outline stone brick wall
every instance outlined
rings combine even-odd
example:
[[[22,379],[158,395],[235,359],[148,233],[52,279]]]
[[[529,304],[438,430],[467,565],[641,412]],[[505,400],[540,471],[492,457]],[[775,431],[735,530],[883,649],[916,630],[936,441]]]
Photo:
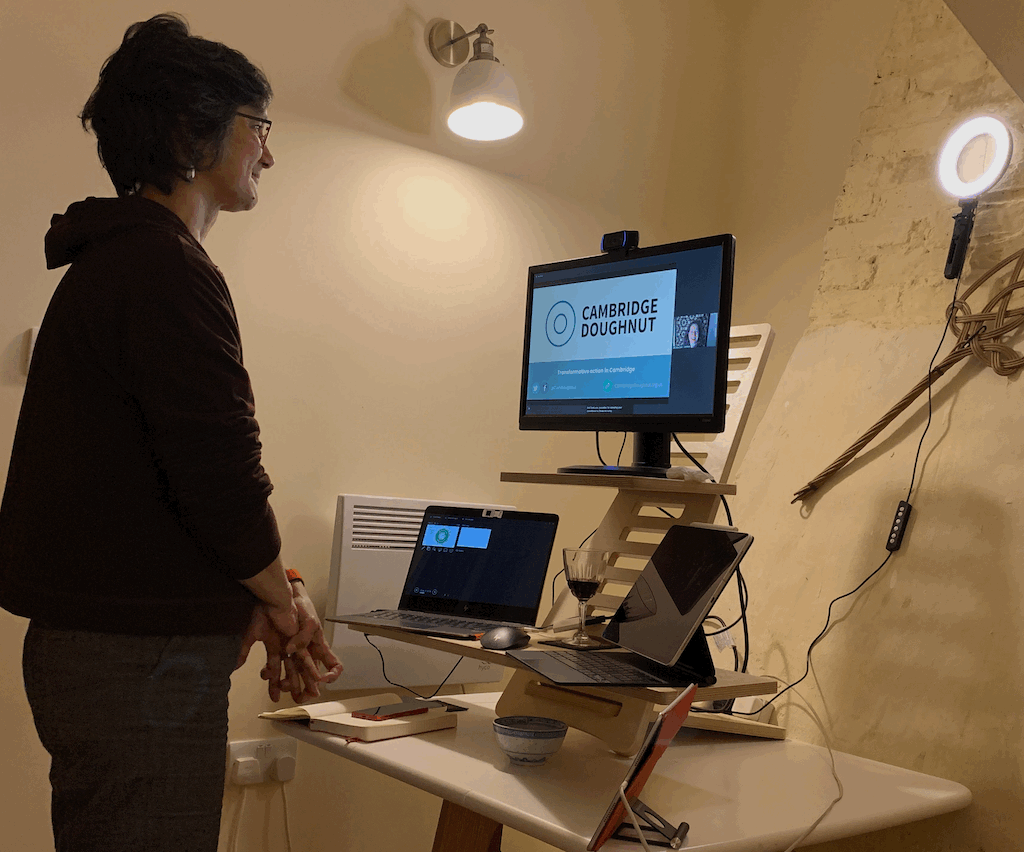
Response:
[[[852,151],[851,160],[826,239],[819,286],[810,317],[812,329],[852,321],[893,329],[941,322],[953,287],[942,275],[958,203],[939,187],[935,178],[938,153],[948,134],[963,120],[981,113],[1004,117],[1016,137],[1018,149],[1007,175],[981,201],[963,279],[966,284],[1006,255],[1024,246],[1024,170],[1020,148],[1024,148],[1024,106],[941,0],[901,0],[890,39],[878,63],[876,81]]]
[[[927,372],[955,285],[942,277],[957,203],[936,184],[935,165],[942,145],[953,127],[979,112],[1002,115],[1024,149],[1024,107],[941,0],[898,0],[898,10],[834,212],[808,328],[797,344],[738,470],[733,516],[756,540],[742,567],[750,590],[751,670],[795,682],[807,672],[808,647],[822,629],[832,600],[860,589],[834,606],[830,629],[813,653],[813,672],[780,702],[780,716],[793,738],[823,742],[802,700],[817,708],[836,749],[958,781],[973,791],[972,807],[947,816],[814,848],[834,852],[869,849],[881,852],[1017,852],[1024,834],[1024,621],[1020,604],[1024,591],[1024,446],[1020,426],[1022,374],[1005,379],[973,359],[955,367],[935,385],[931,426],[923,396],[838,475],[805,501],[791,505],[794,492],[831,462]],[[1007,175],[981,202],[962,286],[1024,245],[1024,172],[1019,149]],[[901,550],[890,558],[884,546],[897,503],[907,495],[912,472],[914,512]],[[823,770],[822,802],[834,788]],[[970,303],[978,311],[990,293],[978,294]],[[1022,351],[1024,334],[1004,341]]]

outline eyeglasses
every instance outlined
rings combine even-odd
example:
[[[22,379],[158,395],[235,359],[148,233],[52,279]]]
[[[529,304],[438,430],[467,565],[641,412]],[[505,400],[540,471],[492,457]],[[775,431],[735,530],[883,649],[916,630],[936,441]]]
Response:
[[[241,112],[237,112],[236,115],[260,123],[256,131],[261,143],[261,146],[265,147],[272,125],[272,121],[266,118],[251,115]]]

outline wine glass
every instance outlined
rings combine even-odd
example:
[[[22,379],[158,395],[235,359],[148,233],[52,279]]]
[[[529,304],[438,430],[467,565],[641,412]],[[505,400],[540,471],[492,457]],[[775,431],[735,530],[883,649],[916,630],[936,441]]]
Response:
[[[593,648],[604,644],[588,635],[585,629],[586,611],[586,604],[597,592],[609,563],[610,553],[605,551],[565,548],[562,553],[568,587],[579,603],[579,627],[571,639],[566,640],[564,644],[576,648]]]

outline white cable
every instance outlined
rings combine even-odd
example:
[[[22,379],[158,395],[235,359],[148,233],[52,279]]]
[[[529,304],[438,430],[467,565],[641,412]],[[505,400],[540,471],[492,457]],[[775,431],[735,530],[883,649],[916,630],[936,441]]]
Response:
[[[795,688],[789,687],[793,694],[800,698],[805,710],[815,723],[822,735],[829,755],[830,768],[838,790],[838,795],[833,799],[819,816],[784,852],[793,852],[818,826],[831,812],[835,805],[844,797],[844,788],[837,771],[834,752],[824,725],[817,713],[809,702]],[[778,681],[785,684],[785,681],[780,678],[774,677]]]
[[[288,815],[289,814],[286,790],[286,782],[281,782],[282,797],[284,812],[284,823],[287,847],[288,852],[292,852],[293,846]]]
[[[231,831],[231,835],[230,848],[235,852],[237,852],[238,846],[238,839],[240,831],[242,813],[243,813],[248,786],[242,786],[241,793],[240,802],[235,814],[234,820],[234,824]]]
[[[625,781],[619,788],[619,795],[624,805],[626,811],[638,836],[639,841],[642,845],[645,852],[650,852],[650,848],[647,843],[643,832],[638,823],[636,816],[629,803],[625,791]]]

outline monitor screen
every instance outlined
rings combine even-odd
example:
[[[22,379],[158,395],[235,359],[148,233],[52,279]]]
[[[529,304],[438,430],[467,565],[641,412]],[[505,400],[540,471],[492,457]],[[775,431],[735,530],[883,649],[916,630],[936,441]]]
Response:
[[[519,428],[558,431],[634,431],[634,465],[622,469],[600,468],[606,472],[658,474],[668,467],[668,443],[672,432],[713,433],[724,430],[735,240],[730,234],[534,266],[529,270]],[[559,469],[595,470],[589,467]]]

